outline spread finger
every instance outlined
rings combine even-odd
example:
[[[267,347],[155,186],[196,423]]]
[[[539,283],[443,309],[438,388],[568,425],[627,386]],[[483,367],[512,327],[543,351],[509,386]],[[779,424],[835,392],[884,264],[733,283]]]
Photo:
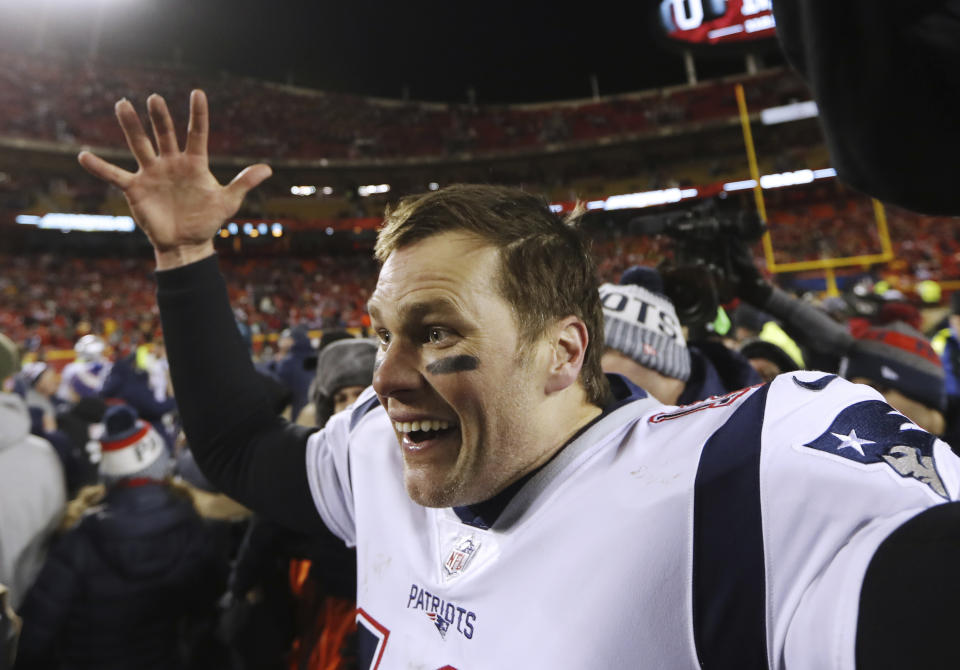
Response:
[[[160,155],[171,155],[179,152],[175,128],[165,100],[159,94],[153,94],[148,97],[147,106],[157,145]]]
[[[148,137],[132,104],[124,98],[116,104],[115,111],[129,148],[140,166],[146,166],[152,164],[156,159],[156,153]]]
[[[132,173],[104,160],[92,153],[87,151],[82,151],[78,156],[78,160],[81,166],[94,176],[104,180],[123,190],[129,186],[135,175]]]
[[[208,105],[205,93],[200,89],[192,91],[190,99],[190,118],[188,128],[188,133],[185,148],[186,153],[205,157],[207,153],[207,146],[209,126]]]

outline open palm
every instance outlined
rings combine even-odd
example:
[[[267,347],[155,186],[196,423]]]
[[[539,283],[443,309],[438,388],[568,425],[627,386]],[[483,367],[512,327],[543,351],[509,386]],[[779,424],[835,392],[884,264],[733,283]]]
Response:
[[[90,173],[118,187],[123,191],[135,220],[154,246],[160,269],[180,265],[213,253],[212,238],[222,223],[237,212],[246,193],[271,175],[269,165],[257,164],[245,168],[226,187],[220,184],[210,171],[207,150],[209,120],[206,96],[201,90],[193,90],[190,100],[190,117],[185,148],[180,150],[172,120],[164,100],[155,94],[148,98],[147,105],[157,146],[155,151],[131,103],[124,99],[116,104],[116,113],[128,145],[138,164],[138,172],[131,173],[86,151],[79,153],[79,162]]]

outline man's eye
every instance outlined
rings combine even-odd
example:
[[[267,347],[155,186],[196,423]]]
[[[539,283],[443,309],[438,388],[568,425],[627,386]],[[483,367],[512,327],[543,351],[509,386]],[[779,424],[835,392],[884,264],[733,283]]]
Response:
[[[443,344],[450,336],[450,332],[444,328],[434,327],[428,328],[428,341],[432,344]]]
[[[390,343],[391,336],[389,331],[383,330],[378,330],[376,334],[381,344],[385,346]]]

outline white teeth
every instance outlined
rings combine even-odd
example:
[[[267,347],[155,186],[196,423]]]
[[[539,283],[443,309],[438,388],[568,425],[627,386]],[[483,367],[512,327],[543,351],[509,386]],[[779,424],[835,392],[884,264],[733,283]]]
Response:
[[[433,420],[421,420],[423,421],[403,422],[394,422],[395,430],[400,433],[408,433],[418,431],[434,431],[445,430],[449,428],[451,424],[447,421]]]

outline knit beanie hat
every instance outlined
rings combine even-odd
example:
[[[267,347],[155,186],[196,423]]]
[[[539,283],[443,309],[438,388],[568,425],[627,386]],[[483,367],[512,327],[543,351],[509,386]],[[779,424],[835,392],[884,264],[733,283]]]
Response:
[[[782,348],[775,343],[759,338],[748,338],[738,345],[739,352],[748,359],[765,359],[775,364],[782,373],[798,370],[800,365]]]
[[[19,375],[27,388],[33,388],[48,368],[47,363],[40,361],[28,363],[23,365]]]
[[[840,375],[847,379],[862,377],[896,390],[929,407],[943,411],[946,404],[944,380],[945,374],[940,360],[929,342],[921,333],[904,323],[896,322],[881,328],[871,328],[861,333],[849,352],[841,359],[839,371]]]
[[[674,306],[662,291],[662,281],[657,271],[650,268],[632,268],[624,274],[624,280],[632,283],[616,285],[605,282],[599,290],[604,317],[605,345],[624,354],[639,364],[662,374],[686,382],[691,375],[691,359]]]
[[[171,474],[172,464],[163,439],[148,422],[141,420],[134,409],[126,405],[117,405],[108,409],[103,420],[105,430],[100,439],[102,450],[100,466],[100,477],[108,486],[125,479],[149,479],[161,481]]]
[[[920,329],[922,322],[922,317],[919,310],[914,306],[909,303],[902,301],[890,301],[881,304],[879,311],[873,320],[875,325],[880,326],[885,326],[892,323],[901,322],[906,324],[915,329]]]
[[[374,365],[377,347],[371,340],[350,338],[337,340],[324,347],[318,356],[315,383],[317,418],[318,425],[323,425],[332,412],[331,400],[337,390],[350,386],[366,387],[372,383]]]

